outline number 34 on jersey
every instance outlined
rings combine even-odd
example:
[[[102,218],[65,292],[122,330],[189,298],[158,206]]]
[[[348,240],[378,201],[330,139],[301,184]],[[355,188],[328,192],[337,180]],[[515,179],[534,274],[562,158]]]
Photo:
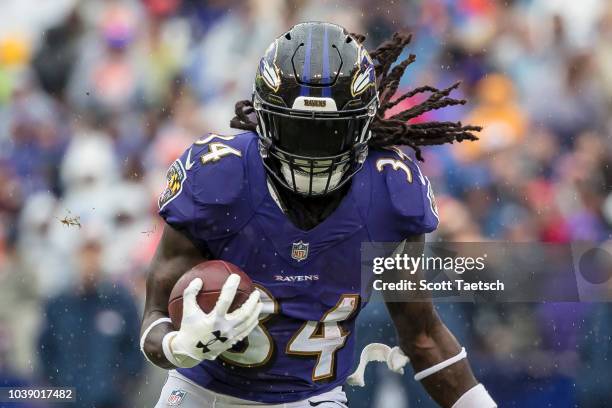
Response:
[[[285,351],[286,355],[307,356],[317,359],[312,374],[312,380],[317,381],[334,377],[335,373],[335,355],[338,350],[343,347],[349,334],[339,324],[350,318],[359,309],[359,295],[353,294],[341,295],[336,305],[326,312],[319,321],[307,321],[296,332],[287,344]],[[264,304],[260,318],[260,323],[250,334],[240,349],[226,352],[221,355],[222,359],[229,363],[245,367],[255,367],[265,365],[272,355],[275,345],[265,326],[265,322],[271,317],[279,312],[279,304],[266,289],[260,286],[256,285],[261,294],[261,299]]]

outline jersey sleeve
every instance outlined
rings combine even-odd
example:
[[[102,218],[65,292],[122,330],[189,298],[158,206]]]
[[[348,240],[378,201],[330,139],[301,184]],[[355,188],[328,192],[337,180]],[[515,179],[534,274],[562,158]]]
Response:
[[[179,231],[192,235],[191,225],[198,220],[199,208],[194,192],[193,178],[187,171],[191,163],[192,148],[190,148],[171,164],[166,173],[166,187],[160,195],[158,199],[159,214],[170,226]]]
[[[372,156],[372,172],[374,176],[374,197],[373,205],[377,208],[373,213],[388,222],[381,222],[390,233],[383,232],[377,236],[392,237],[398,240],[413,235],[420,235],[434,231],[438,225],[438,214],[433,190],[430,182],[422,173],[416,162],[407,152],[395,146],[393,149],[375,152]],[[379,239],[383,241],[392,239]]]
[[[244,154],[251,138],[236,136],[222,136],[210,134],[199,139],[174,162],[170,166],[166,175],[166,188],[158,198],[159,214],[169,225],[185,234],[194,242],[201,243],[231,235],[237,232],[251,215],[252,209],[246,193],[248,188],[245,175]]]

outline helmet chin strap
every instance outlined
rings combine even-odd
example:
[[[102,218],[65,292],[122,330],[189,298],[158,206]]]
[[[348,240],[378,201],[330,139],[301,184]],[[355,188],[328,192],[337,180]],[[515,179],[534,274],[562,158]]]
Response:
[[[336,187],[341,181],[346,169],[346,165],[344,167],[333,172],[332,173],[328,186],[327,187],[328,174],[316,175],[312,175],[312,194],[322,194],[326,188],[330,190]],[[310,175],[296,171],[294,172],[295,182],[295,186],[298,193],[309,194],[310,190]],[[292,186],[292,173],[288,164],[284,163],[281,166],[281,172],[286,181]]]

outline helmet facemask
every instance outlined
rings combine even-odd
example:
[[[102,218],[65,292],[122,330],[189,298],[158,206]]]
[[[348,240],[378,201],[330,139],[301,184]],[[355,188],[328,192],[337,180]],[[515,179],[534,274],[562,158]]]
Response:
[[[265,102],[255,92],[253,105],[258,119],[258,132],[260,140],[260,152],[264,160],[264,165],[270,174],[283,186],[296,193],[306,196],[320,196],[338,189],[344,185],[356,172],[360,170],[367,155],[367,143],[371,136],[369,128],[378,107],[378,99],[374,98],[365,108],[341,111],[331,111],[291,109],[272,105]]]

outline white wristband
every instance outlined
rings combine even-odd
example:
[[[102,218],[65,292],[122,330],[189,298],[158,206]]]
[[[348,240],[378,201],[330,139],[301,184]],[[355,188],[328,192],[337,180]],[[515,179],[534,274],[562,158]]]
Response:
[[[453,404],[451,408],[472,408],[476,407],[481,408],[497,408],[497,404],[496,404],[482,384],[478,384],[466,392]]]
[[[164,318],[160,318],[151,323],[145,330],[142,335],[140,339],[140,349],[143,354],[148,361],[151,362],[151,361],[146,354],[144,350],[144,345],[146,341],[146,339],[152,329],[156,326],[162,323],[172,323],[171,319],[166,317]]]
[[[162,347],[164,355],[168,361],[176,367],[180,367],[181,365],[173,354],[170,345],[171,340],[178,334],[178,331],[174,331],[167,333],[164,337],[162,341]]]
[[[434,374],[463,359],[467,357],[467,353],[465,349],[466,348],[462,348],[459,354],[422,371],[416,373],[414,377],[416,381],[420,381],[429,376]]]

